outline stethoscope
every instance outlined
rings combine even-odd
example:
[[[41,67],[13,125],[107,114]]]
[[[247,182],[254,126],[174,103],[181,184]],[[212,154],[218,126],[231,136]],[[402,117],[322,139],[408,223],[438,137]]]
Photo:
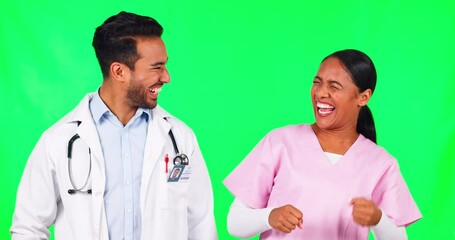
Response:
[[[174,136],[172,132],[172,130],[170,130],[169,133],[169,135],[171,139],[173,146],[175,154],[176,155],[173,160],[173,164],[176,165],[188,165],[189,163],[189,159],[184,153],[180,154],[175,140]]]
[[[88,184],[89,179],[91,175],[91,150],[92,149],[88,148],[89,156],[89,168],[87,176],[85,182],[82,187],[78,188],[74,183],[72,176],[72,166],[71,162],[72,158],[72,151],[73,145],[76,140],[80,138],[79,134],[75,134],[68,142],[68,156],[67,154],[68,162],[68,169],[69,179],[71,184],[73,188],[67,190],[70,195],[78,193],[87,194],[92,194],[92,189],[83,190]],[[184,154],[179,152],[175,138],[171,129],[169,131],[169,136],[171,139],[176,156],[174,157],[173,161],[174,165],[189,165],[189,158]],[[80,123],[78,121],[78,126]]]
[[[69,189],[68,192],[69,194],[82,193],[91,194],[93,189],[89,189],[85,191],[83,189],[87,186],[91,173],[91,150],[92,149],[88,148],[89,156],[89,168],[86,180],[82,187],[78,188],[75,185],[72,176],[72,166],[71,162],[72,158],[72,148],[75,141],[81,137],[77,134],[76,134],[69,140],[68,145],[68,169],[69,179],[73,189]],[[78,124],[80,124],[79,121]]]

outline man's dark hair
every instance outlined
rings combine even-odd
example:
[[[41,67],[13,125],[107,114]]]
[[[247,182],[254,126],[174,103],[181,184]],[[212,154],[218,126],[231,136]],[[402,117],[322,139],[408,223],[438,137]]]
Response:
[[[95,50],[96,55],[100,65],[102,73],[104,78],[108,78],[110,65],[114,62],[119,62],[127,65],[130,69],[134,70],[134,64],[140,57],[137,52],[136,43],[137,38],[161,37],[163,30],[162,26],[153,18],[139,15],[122,11],[118,14],[110,17],[100,26],[96,28],[92,44]]]

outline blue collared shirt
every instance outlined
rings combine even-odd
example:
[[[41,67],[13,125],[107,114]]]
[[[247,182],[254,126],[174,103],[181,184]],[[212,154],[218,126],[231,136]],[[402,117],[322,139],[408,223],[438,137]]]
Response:
[[[126,239],[124,240],[140,239],[141,231],[140,193],[143,159],[148,123],[150,116],[150,110],[142,108],[137,109],[136,113],[124,127],[120,121],[109,109],[102,100],[96,93],[90,102],[90,110],[96,126],[101,144],[102,149],[105,162],[106,183],[104,195],[104,201],[109,234],[109,240]]]

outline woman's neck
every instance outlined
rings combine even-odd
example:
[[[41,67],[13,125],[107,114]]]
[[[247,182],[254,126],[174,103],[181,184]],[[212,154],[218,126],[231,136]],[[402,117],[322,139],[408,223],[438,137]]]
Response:
[[[319,128],[316,124],[312,124],[312,128],[324,152],[328,152],[343,155],[345,154],[358,138],[359,134],[357,133],[355,129],[339,130],[340,131],[334,130],[328,130]]]

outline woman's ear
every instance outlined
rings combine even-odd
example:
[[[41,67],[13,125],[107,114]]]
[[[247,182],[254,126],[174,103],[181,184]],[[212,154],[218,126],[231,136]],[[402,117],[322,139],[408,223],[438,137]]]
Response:
[[[366,89],[366,90],[360,93],[358,103],[360,107],[367,105],[367,104],[369,101],[371,97],[372,93],[371,89]]]

